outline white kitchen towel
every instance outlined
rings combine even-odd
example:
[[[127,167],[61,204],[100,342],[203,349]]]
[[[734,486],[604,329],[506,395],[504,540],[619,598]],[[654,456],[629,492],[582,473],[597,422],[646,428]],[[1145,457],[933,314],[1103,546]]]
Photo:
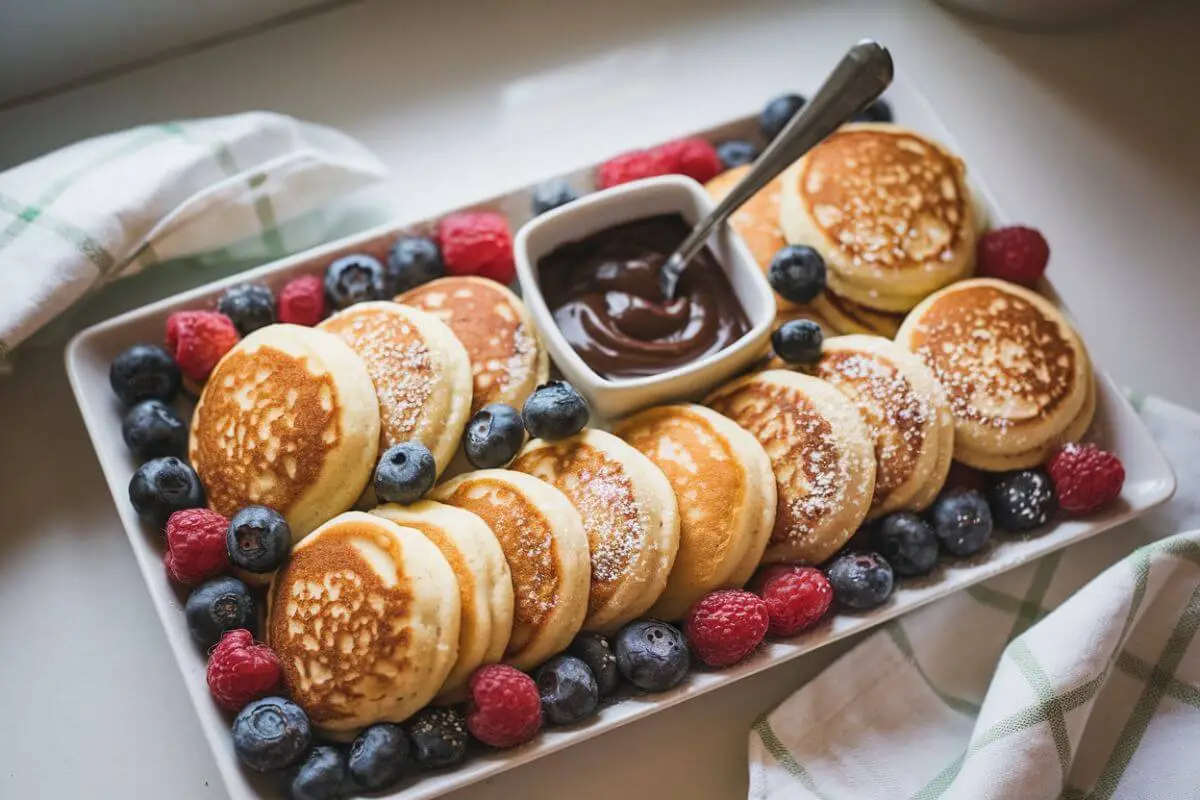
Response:
[[[1200,416],[1152,397],[1139,403],[1141,413],[1177,472],[1178,488],[1175,499],[1146,517],[954,595],[883,626],[755,724],[749,743],[750,795],[754,800],[827,799],[1066,800],[1168,800],[1200,797],[1200,760],[1194,752],[1200,733],[1200,529],[1200,485]]]
[[[0,363],[12,349],[93,289],[165,261],[226,248],[229,258],[271,260],[316,243],[283,222],[311,211],[335,197],[386,175],[386,168],[360,144],[340,132],[275,113],[253,112],[229,116],[144,126],[83,141],[0,173]]]

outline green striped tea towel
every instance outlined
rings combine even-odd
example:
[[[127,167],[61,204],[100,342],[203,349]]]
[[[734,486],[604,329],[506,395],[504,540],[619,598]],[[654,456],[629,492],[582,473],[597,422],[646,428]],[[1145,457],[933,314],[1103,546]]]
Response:
[[[940,601],[893,622],[868,637],[754,725],[749,742],[750,797],[756,800],[803,798],[1003,800],[1200,798],[1200,759],[1192,752],[1200,737],[1200,534],[1200,461],[1200,416],[1152,397],[1141,404],[1141,413],[1176,470],[1179,489],[1174,500],[1143,518]]]
[[[83,141],[0,173],[0,362],[15,347],[94,288],[165,261],[234,245],[242,258],[250,252],[265,262],[316,242],[287,242],[281,224],[386,174],[384,166],[357,142],[339,132],[274,113],[252,112],[232,116],[148,125]]]

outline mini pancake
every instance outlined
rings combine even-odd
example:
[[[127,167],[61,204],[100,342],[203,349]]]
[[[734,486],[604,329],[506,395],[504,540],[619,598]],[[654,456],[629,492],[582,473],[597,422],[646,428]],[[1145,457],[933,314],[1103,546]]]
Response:
[[[458,585],[462,612],[457,660],[435,699],[439,703],[457,702],[465,698],[465,686],[472,672],[481,665],[502,661],[512,631],[514,602],[512,577],[501,546],[488,525],[476,515],[462,509],[428,500],[423,500],[408,506],[386,504],[373,509],[371,513],[420,532],[438,547],[454,571]]]
[[[210,508],[227,517],[251,504],[267,505],[285,516],[295,542],[329,518],[351,507],[372,473],[378,448],[380,427],[379,408],[366,366],[344,342],[326,332],[301,326],[280,324],[263,327],[244,338],[220,360],[206,383],[192,418],[188,456],[203,484]]]
[[[864,334],[880,336],[890,339],[894,337],[904,319],[904,313],[886,312],[877,310],[840,296],[829,287],[812,302],[813,307],[839,334]]]
[[[437,317],[447,325],[464,346],[470,359],[473,378],[472,414],[488,404],[503,403],[519,409],[534,389],[548,380],[549,360],[531,315],[518,297],[505,287],[493,280],[470,276],[438,278],[398,296],[396,302],[419,308]]]
[[[460,619],[459,591],[453,570],[437,547],[420,532],[363,512],[348,512],[330,520],[299,542],[270,585],[266,640],[280,660],[288,695],[303,708],[316,729],[337,740],[351,739],[360,729],[378,722],[401,722],[428,703],[444,683],[457,657]]]
[[[794,562],[817,565],[834,555],[850,538],[865,518],[873,495],[876,468],[873,445],[867,429],[853,403],[827,381],[787,370],[769,370],[736,380],[717,390],[705,401],[709,407],[733,420],[756,438],[770,457],[777,485],[777,508],[774,526],[763,563]]]
[[[675,492],[680,514],[680,546],[665,589],[647,614],[663,620],[682,620],[691,606],[709,592],[721,588],[741,588],[750,578],[760,562],[774,524],[776,505],[775,481],[768,456],[757,440],[730,420],[700,405],[680,404],[648,409],[617,424],[613,431],[655,463],[663,471]]]
[[[674,492],[664,473],[644,455],[612,434],[589,428],[575,437],[552,443],[539,439],[528,442],[510,468],[537,477],[558,488],[578,510],[587,536],[591,559],[591,579],[585,630],[610,634],[627,622],[644,614],[659,598],[665,588],[679,545],[680,525]]]
[[[787,244],[780,226],[780,216],[779,212],[781,184],[778,178],[771,181],[730,216],[729,224],[743,239],[755,260],[766,275],[775,256]],[[728,170],[709,181],[705,187],[711,197],[718,202],[724,199],[738,182],[749,172],[751,165],[742,165]],[[776,294],[777,307],[781,310],[797,305]]]
[[[519,669],[530,670],[566,648],[579,630],[587,611],[589,563],[587,537],[578,513],[568,499],[554,487],[528,475],[508,470],[483,470],[465,473],[435,488],[431,498],[475,514],[491,528],[505,556],[512,577],[514,605],[513,627],[505,654],[506,662]]]
[[[450,329],[434,316],[420,310],[390,302],[368,302],[354,305],[323,321],[318,328],[339,337],[361,357],[369,372],[378,398],[380,421],[380,452],[394,445],[413,440],[426,445],[434,455],[440,475],[453,457],[469,415],[471,392],[471,367],[466,351]]]

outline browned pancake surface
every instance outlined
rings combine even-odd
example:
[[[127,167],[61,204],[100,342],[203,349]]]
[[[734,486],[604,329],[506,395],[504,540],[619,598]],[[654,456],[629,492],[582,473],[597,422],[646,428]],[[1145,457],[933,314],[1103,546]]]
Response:
[[[780,227],[779,208],[782,182],[776,177],[731,215],[729,223],[741,236],[761,268],[766,272],[777,252],[787,244]],[[728,170],[707,183],[706,188],[713,200],[721,201],[750,169],[749,164]]]

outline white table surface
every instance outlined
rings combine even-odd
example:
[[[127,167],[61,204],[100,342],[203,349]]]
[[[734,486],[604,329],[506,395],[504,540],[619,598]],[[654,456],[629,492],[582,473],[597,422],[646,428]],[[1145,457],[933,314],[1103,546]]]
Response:
[[[1200,370],[1195,368],[1200,292],[1200,104],[1195,97],[1200,4],[1157,2],[1112,26],[1064,36],[1022,34],[969,24],[925,2],[747,3],[651,0],[572,4],[545,2],[446,3],[437,11],[384,0],[370,0],[307,21],[0,114],[0,169],[82,137],[149,121],[266,108],[342,127],[372,147],[394,169],[391,181],[354,201],[373,215],[415,217],[753,109],[778,91],[812,86],[849,42],[869,34],[889,44],[902,70],[926,92],[1005,207],[1045,232],[1053,247],[1053,278],[1077,316],[1097,361],[1121,381],[1195,407],[1200,401]],[[0,503],[6,511],[0,544],[0,796],[16,798],[222,798],[224,792],[125,540],[70,395],[61,360],[61,337],[22,353],[15,376],[0,381]],[[828,663],[833,654],[818,654],[453,795],[461,800],[521,796],[719,798],[745,796],[745,736],[752,720]],[[191,273],[172,284],[203,282]]]

